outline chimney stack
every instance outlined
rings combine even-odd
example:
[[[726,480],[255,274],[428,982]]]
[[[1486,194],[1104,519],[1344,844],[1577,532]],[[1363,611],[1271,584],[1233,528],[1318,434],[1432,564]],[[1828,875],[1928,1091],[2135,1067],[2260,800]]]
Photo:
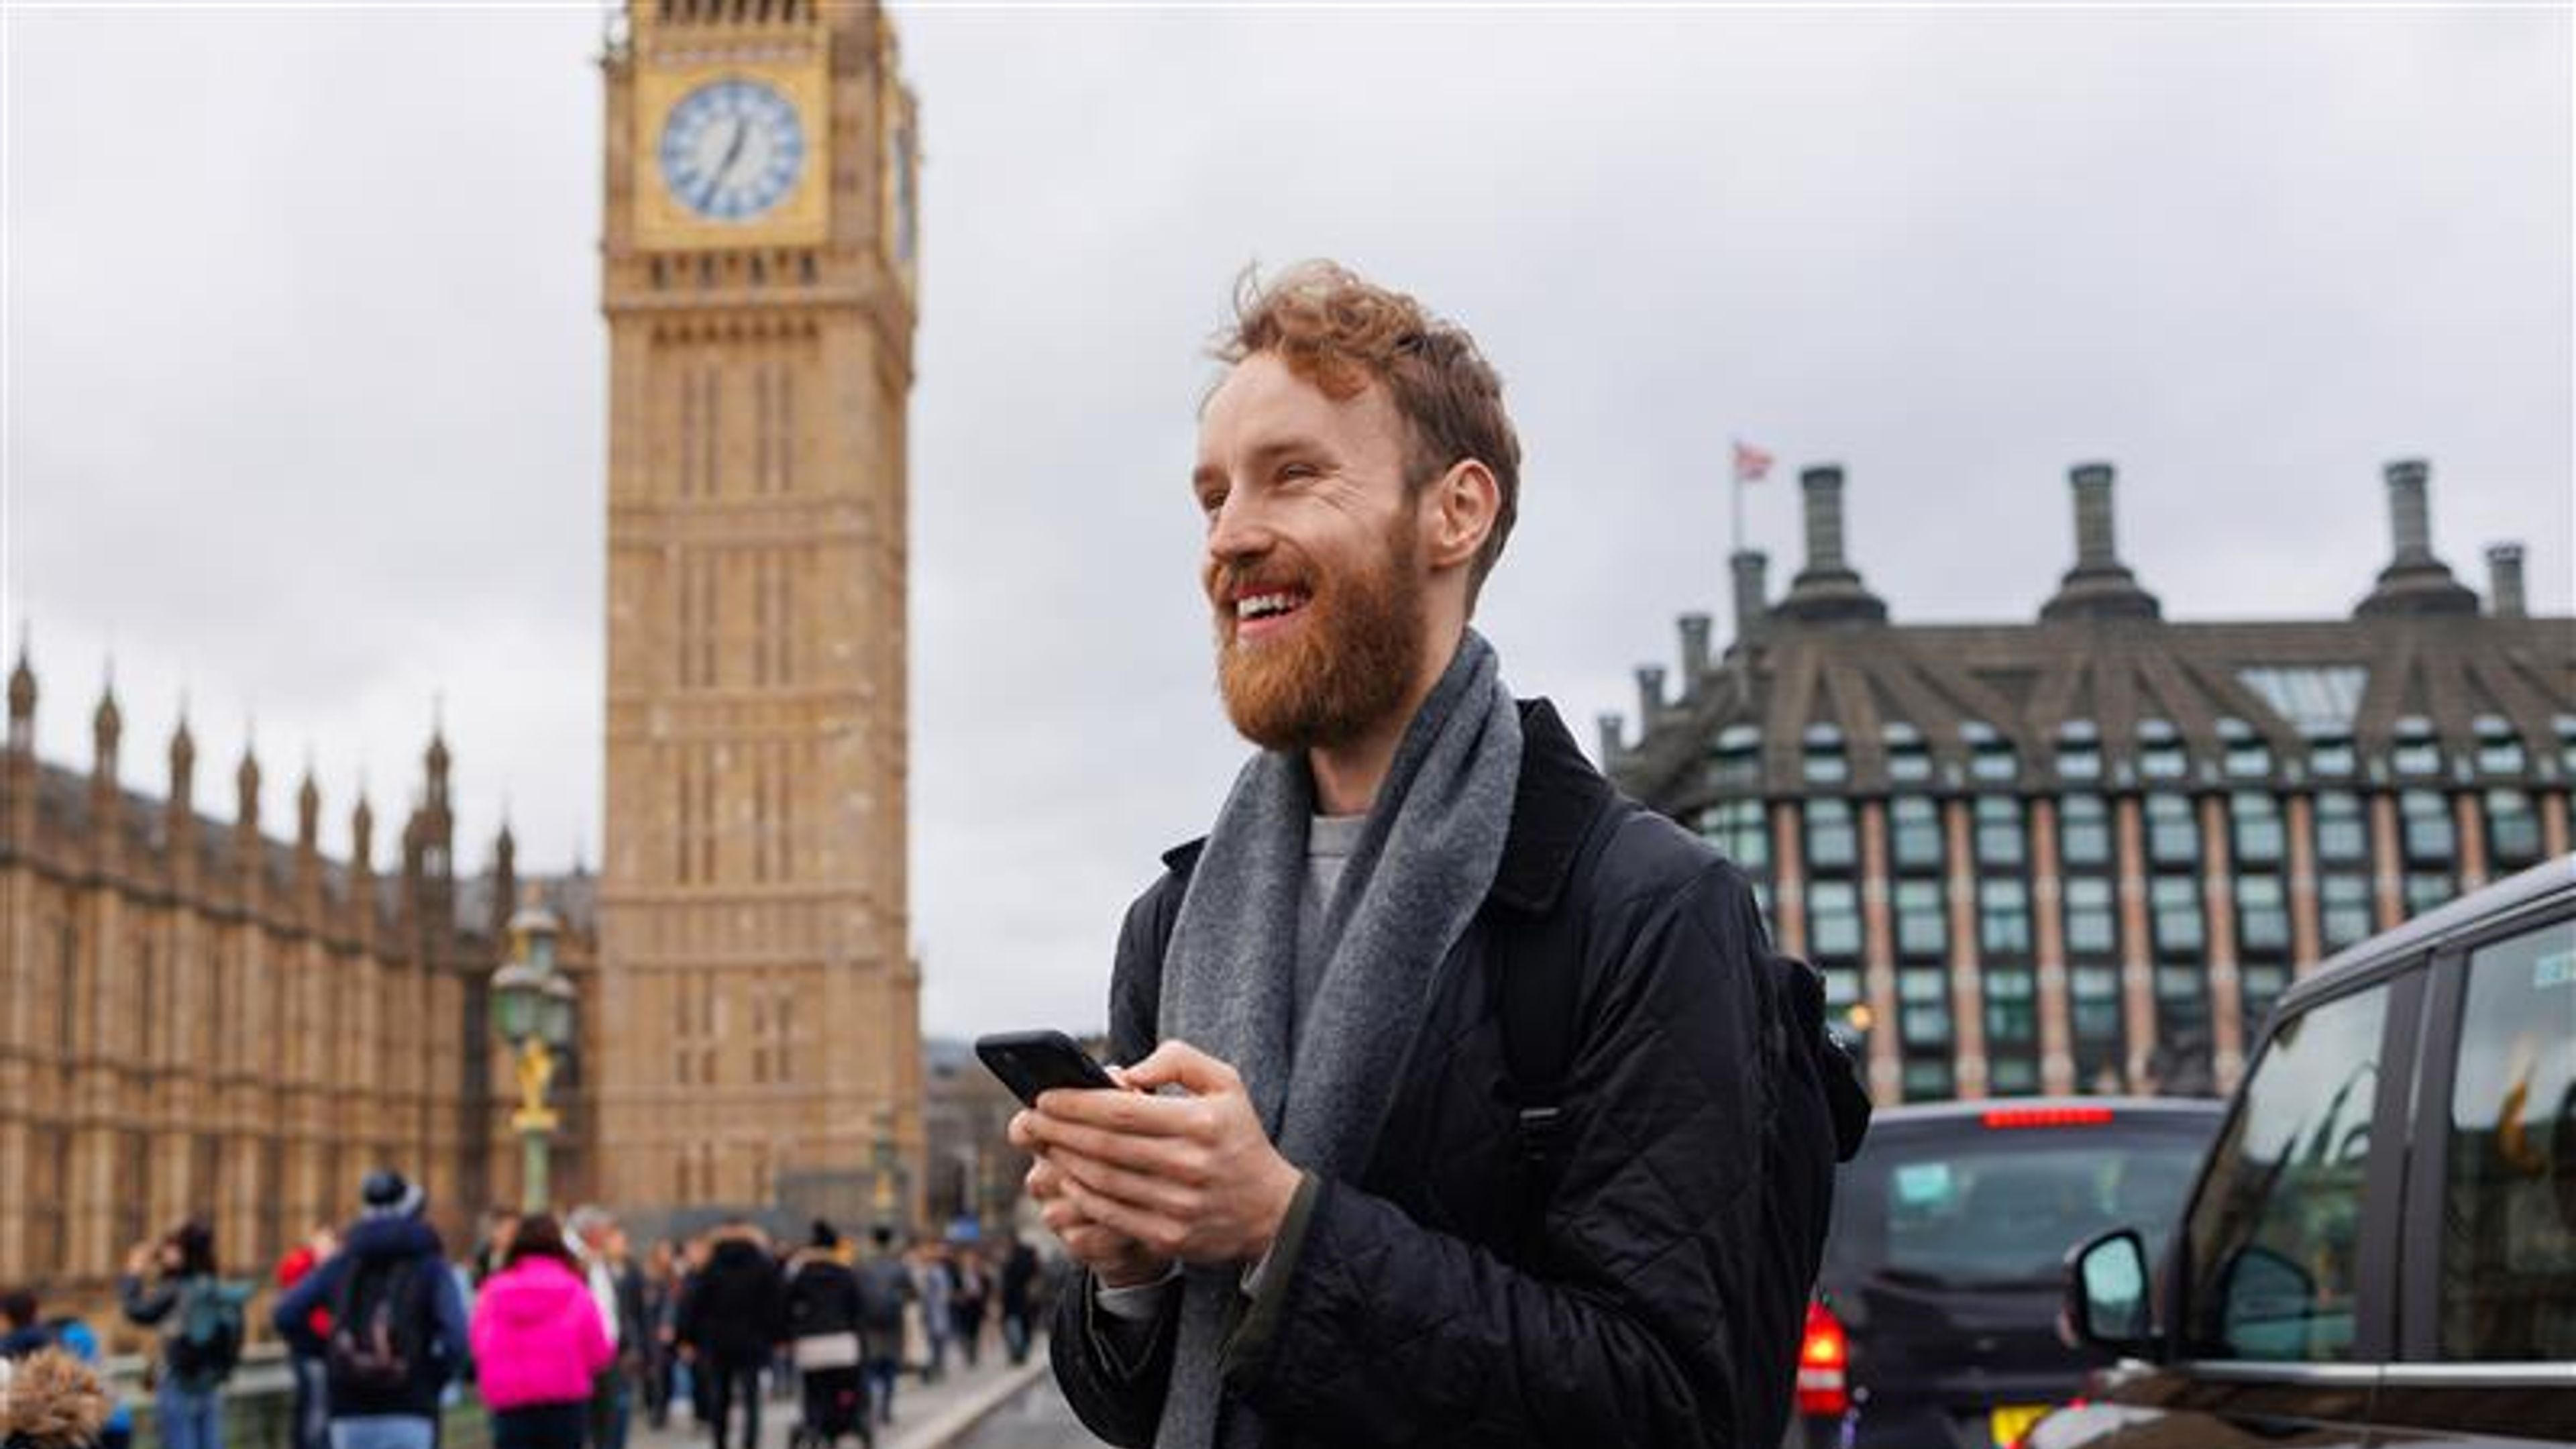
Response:
[[[1772,611],[1778,616],[1811,623],[1883,623],[1887,617],[1886,605],[1867,589],[1846,560],[1843,503],[1844,474],[1840,465],[1818,465],[1801,472],[1808,562],[1793,582],[1789,595]]]
[[[1801,475],[1807,556],[1806,573],[1846,572],[1842,494],[1844,483],[1842,470],[1837,464],[1807,468]]]
[[[2519,542],[2503,542],[2488,546],[2486,552],[2490,573],[2490,610],[2495,617],[2518,619],[2528,617],[2528,608],[2525,594],[2523,566],[2524,548]]]
[[[1711,618],[1706,614],[1697,612],[1681,615],[1678,622],[1681,645],[1682,672],[1681,689],[1684,696],[1688,696],[1708,669],[1710,660]]]
[[[2075,496],[2078,568],[2099,568],[2117,565],[2112,498],[2115,474],[2112,465],[2105,463],[2079,464],[2070,470],[2070,482]]]
[[[1769,612],[1767,594],[1767,554],[1757,550],[1739,550],[1730,556],[1736,636],[1740,643],[1760,638]]]
[[[1601,712],[1596,716],[1599,744],[1599,761],[1603,769],[1609,769],[1622,753],[1622,718],[1614,712]]]
[[[2374,590],[2356,607],[2356,616],[2399,615],[2476,615],[2480,605],[2475,593],[2457,580],[2431,549],[2429,518],[2429,465],[2422,459],[2400,459],[2387,464],[2384,471],[2393,542],[2391,562],[2379,573]]]
[[[2394,548],[2393,563],[2401,565],[2435,563],[2431,549],[2428,506],[2428,464],[2420,459],[2407,459],[2388,463],[2384,469]]]
[[[2116,550],[2114,498],[2115,470],[2108,462],[2076,464],[2068,473],[2074,498],[2077,554],[2076,565],[2063,577],[2059,590],[2042,606],[2041,617],[2046,621],[2086,618],[2160,618],[2160,603],[2138,585],[2132,571],[2119,561]]]
[[[1635,672],[1639,691],[1641,724],[1640,729],[1641,739],[1651,731],[1663,708],[1665,671],[1660,665],[1640,665]]]

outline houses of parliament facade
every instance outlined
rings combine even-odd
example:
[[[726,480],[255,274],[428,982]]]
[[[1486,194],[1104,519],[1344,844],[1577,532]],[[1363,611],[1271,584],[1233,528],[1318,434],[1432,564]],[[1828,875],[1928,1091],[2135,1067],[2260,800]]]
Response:
[[[710,1206],[861,1211],[908,1221],[921,1201],[921,1052],[908,900],[907,428],[918,269],[918,121],[890,23],[876,7],[797,0],[631,0],[608,34],[601,301],[610,344],[604,857],[598,871],[522,880],[506,829],[470,874],[457,859],[449,743],[432,735],[410,811],[381,829],[365,799],[350,802],[348,858],[321,853],[322,792],[308,774],[289,823],[262,821],[260,763],[248,753],[234,766],[229,814],[200,813],[195,747],[184,722],[167,742],[167,776],[142,792],[112,692],[97,700],[87,764],[34,734],[39,677],[23,646],[11,678],[0,786],[0,1182],[0,1281],[94,1302],[132,1244],[194,1214],[211,1219],[228,1272],[255,1272],[318,1223],[346,1220],[362,1173],[387,1164],[420,1179],[451,1250],[470,1245],[474,1215],[521,1193],[513,1076],[493,1029],[490,988],[515,910],[542,903],[564,926],[556,958],[577,991],[579,1033],[554,1086],[553,1200],[609,1202],[651,1230]]]
[[[0,773],[0,1165],[0,1280],[88,1297],[103,1293],[128,1247],[194,1214],[212,1221],[223,1263],[264,1266],[315,1225],[351,1217],[361,1174],[391,1164],[429,1183],[434,1218],[452,1244],[465,1239],[473,1210],[516,1187],[507,1072],[490,1040],[487,991],[508,914],[522,897],[506,829],[482,874],[460,882],[455,867],[447,743],[434,734],[424,754],[416,804],[380,838],[370,802],[352,803],[348,859],[326,859],[317,845],[324,802],[309,774],[298,787],[291,842],[274,838],[260,816],[261,766],[248,752],[234,767],[228,819],[198,812],[195,745],[184,721],[167,742],[166,791],[156,797],[125,787],[121,712],[111,692],[98,699],[86,771],[41,759],[34,729],[39,680],[23,652],[9,680],[9,731]],[[573,1130],[557,1148],[557,1179],[578,1190],[588,1182],[587,1104],[577,1090],[564,1099]],[[580,873],[533,885],[538,899],[579,917],[588,879]],[[572,934],[564,966],[582,990],[593,970],[586,934]]]

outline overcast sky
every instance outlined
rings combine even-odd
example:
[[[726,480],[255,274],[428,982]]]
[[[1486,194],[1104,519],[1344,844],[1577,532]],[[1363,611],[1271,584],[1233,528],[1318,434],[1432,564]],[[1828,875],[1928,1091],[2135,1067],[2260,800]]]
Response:
[[[2121,551],[2175,619],[2339,616],[2388,554],[2380,464],[2429,456],[2436,548],[2483,591],[2485,543],[2523,539],[2536,609],[2571,609],[2571,497],[2571,27],[2566,9],[1560,10],[942,8],[896,10],[925,125],[923,304],[913,438],[913,884],[929,1032],[1098,1023],[1116,918],[1164,846],[1202,831],[1243,752],[1215,708],[1186,477],[1209,336],[1240,267],[1335,255],[1469,325],[1503,373],[1527,456],[1522,522],[1482,609],[1517,690],[1556,695],[1588,746],[1597,711],[1634,711],[1632,667],[1673,657],[1675,614],[1725,610],[1725,439],[1741,434],[1782,459],[1748,510],[1779,590],[1800,559],[1795,468],[1846,464],[1852,557],[1900,620],[2027,620],[2072,559],[2066,466],[2117,463]],[[529,867],[600,858],[604,346],[595,258],[600,190],[600,7],[36,9],[0,2],[5,216],[5,628],[32,631],[44,755],[81,767],[108,655],[128,726],[124,778],[156,793],[181,696],[200,744],[199,808],[230,815],[232,767],[254,720],[272,833],[291,833],[294,780],[314,762],[336,852],[361,777],[387,820],[413,791],[436,697],[457,759],[462,863],[479,870],[506,805]]]

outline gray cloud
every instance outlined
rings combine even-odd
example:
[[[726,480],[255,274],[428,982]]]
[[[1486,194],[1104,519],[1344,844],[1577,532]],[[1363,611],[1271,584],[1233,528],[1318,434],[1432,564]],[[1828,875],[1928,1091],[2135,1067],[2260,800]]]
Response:
[[[2122,550],[2176,618],[2340,614],[2387,551],[2376,468],[2401,453],[2434,459],[2436,542],[2473,583],[2484,541],[2525,539],[2536,606],[2564,613],[2571,600],[2570,33],[2565,13],[2380,11],[1484,12],[974,10],[898,8],[926,128],[924,319],[914,425],[914,894],[931,1030],[1097,1021],[1110,933],[1160,847],[1202,830],[1241,752],[1213,706],[1185,480],[1207,337],[1239,267],[1331,253],[1411,289],[1474,328],[1506,376],[1529,458],[1524,523],[1484,610],[1518,688],[1557,695],[1586,738],[1594,711],[1631,708],[1630,665],[1671,655],[1674,613],[1724,609],[1725,437],[1741,433],[1784,460],[1748,507],[1779,582],[1797,566],[1795,465],[1848,465],[1853,554],[1902,619],[2029,618],[2071,556],[2063,469],[2094,456],[2120,464]],[[183,680],[206,757],[227,762],[255,708],[276,819],[309,739],[339,817],[362,761],[381,807],[409,786],[433,695],[444,690],[474,861],[505,796],[535,863],[597,855],[604,363],[595,276],[600,122],[592,11],[207,11],[12,13],[7,22],[8,608],[33,616],[49,756],[86,759],[86,710],[111,636],[129,723],[127,777],[148,782]]]

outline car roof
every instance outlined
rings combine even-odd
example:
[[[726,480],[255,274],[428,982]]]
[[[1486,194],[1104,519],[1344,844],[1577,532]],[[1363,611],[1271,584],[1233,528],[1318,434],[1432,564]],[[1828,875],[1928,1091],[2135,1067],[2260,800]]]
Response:
[[[2226,1101],[2217,1098],[2086,1095],[2082,1096],[2010,1097],[1968,1101],[1945,1101],[1888,1106],[1873,1110],[1871,1128],[1950,1122],[1980,1124],[1987,1112],[2042,1111],[2072,1108],[2106,1108],[2121,1116],[2217,1117],[2224,1112]]]
[[[2284,993],[2275,1010],[2276,1017],[2320,995],[2332,994],[2343,984],[2378,967],[2422,953],[2451,936],[2484,927],[2494,921],[2576,895],[2576,853],[2540,863],[2517,874],[2452,901],[2337,953]]]

